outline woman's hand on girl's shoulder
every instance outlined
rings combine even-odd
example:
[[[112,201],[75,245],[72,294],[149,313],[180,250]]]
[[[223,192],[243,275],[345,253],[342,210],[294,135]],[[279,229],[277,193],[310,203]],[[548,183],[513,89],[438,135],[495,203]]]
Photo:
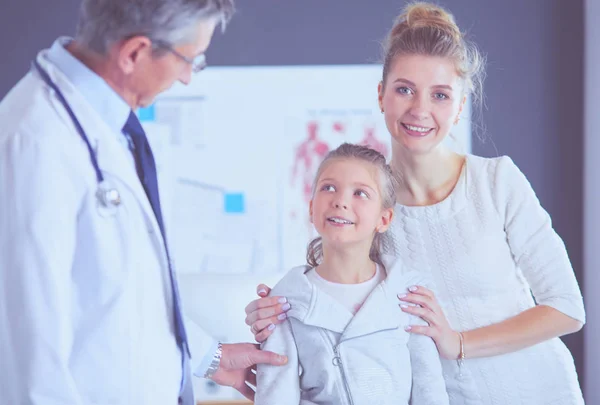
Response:
[[[286,312],[290,309],[290,305],[285,297],[273,296],[275,297],[267,297],[271,290],[268,286],[261,284],[257,287],[257,294],[261,297],[249,303],[245,308],[246,316],[245,323],[251,327],[251,330],[257,342],[262,343],[271,335],[277,324],[283,322],[287,317]]]
[[[410,286],[406,294],[399,294],[398,298],[401,302],[400,306],[402,311],[419,317],[425,321],[428,325],[411,325],[406,327],[406,330],[411,333],[419,334],[431,337],[435,342],[441,357],[448,359],[457,359],[460,354],[460,339],[459,334],[450,327],[445,315],[432,291],[422,286]]]

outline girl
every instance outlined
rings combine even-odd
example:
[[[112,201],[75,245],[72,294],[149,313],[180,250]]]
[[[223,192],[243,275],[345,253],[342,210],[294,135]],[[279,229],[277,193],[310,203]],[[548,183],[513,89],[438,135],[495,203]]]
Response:
[[[560,405],[584,404],[572,357],[558,336],[578,331],[586,321],[582,298],[563,242],[553,229],[549,218],[524,175],[508,157],[486,158],[455,153],[442,143],[458,120],[467,94],[481,100],[482,59],[475,47],[467,43],[451,15],[440,7],[425,3],[417,3],[407,7],[390,32],[386,44],[382,80],[379,85],[379,103],[392,139],[392,167],[400,181],[397,191],[396,217],[390,231],[394,238],[394,250],[408,268],[431,277],[436,294],[423,286],[416,286],[400,296],[403,311],[421,317],[428,325],[413,325],[409,332],[432,337],[440,353],[451,404],[499,404]],[[248,321],[260,341],[267,338],[282,309],[264,299],[247,306]]]
[[[394,179],[384,157],[376,151],[362,146],[343,144],[327,156],[319,168],[313,188],[313,197],[310,203],[310,217],[320,237],[310,243],[307,255],[308,266],[295,267],[273,288],[273,294],[285,295],[291,308],[287,314],[289,321],[281,325],[263,345],[264,349],[286,353],[289,363],[283,367],[258,366],[255,404],[259,405],[312,404],[365,404],[370,402],[380,404],[448,404],[439,356],[434,343],[428,336],[410,335],[404,329],[409,323],[409,317],[399,309],[396,295],[422,279],[414,274],[405,274],[397,261],[382,254],[385,233],[391,223],[395,201]]]

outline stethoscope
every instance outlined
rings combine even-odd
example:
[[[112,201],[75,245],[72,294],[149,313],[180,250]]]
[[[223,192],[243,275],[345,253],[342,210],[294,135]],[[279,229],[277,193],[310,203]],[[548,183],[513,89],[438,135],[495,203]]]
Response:
[[[95,171],[98,187],[96,196],[101,205],[107,208],[112,206],[117,208],[121,203],[121,198],[117,189],[109,185],[105,180],[98,163],[96,155],[84,130],[69,104],[56,84],[52,80],[49,75],[41,66],[37,60],[33,60],[33,65],[36,69],[45,83],[54,91],[57,97],[69,115],[80,136],[85,143],[89,152],[91,163]]]

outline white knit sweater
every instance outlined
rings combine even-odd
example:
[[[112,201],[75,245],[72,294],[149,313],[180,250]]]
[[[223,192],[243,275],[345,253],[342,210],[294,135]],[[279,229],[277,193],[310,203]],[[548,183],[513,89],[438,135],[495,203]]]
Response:
[[[395,251],[408,269],[423,272],[433,281],[440,303],[452,327],[461,332],[500,322],[518,314],[538,303],[552,307],[577,320],[585,322],[582,297],[563,243],[552,227],[550,218],[539,202],[527,179],[508,157],[489,159],[468,155],[458,183],[450,196],[438,204],[422,207],[397,206],[395,220],[391,229]],[[456,361],[443,361],[444,373],[451,404],[552,405],[583,404],[572,356],[560,339],[556,338],[513,353],[488,358],[468,359],[460,375]]]

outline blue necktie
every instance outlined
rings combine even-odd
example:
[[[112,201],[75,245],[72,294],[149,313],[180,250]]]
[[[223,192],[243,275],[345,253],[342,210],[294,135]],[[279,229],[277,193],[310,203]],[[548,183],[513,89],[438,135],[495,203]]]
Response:
[[[135,159],[137,172],[147,196],[151,205],[162,234],[168,263],[173,299],[174,315],[177,341],[181,349],[190,355],[185,327],[183,321],[180,305],[180,299],[177,282],[171,262],[169,253],[161,210],[155,162],[152,151],[144,131],[135,113],[132,110],[123,129],[132,139],[134,146],[133,154]]]

